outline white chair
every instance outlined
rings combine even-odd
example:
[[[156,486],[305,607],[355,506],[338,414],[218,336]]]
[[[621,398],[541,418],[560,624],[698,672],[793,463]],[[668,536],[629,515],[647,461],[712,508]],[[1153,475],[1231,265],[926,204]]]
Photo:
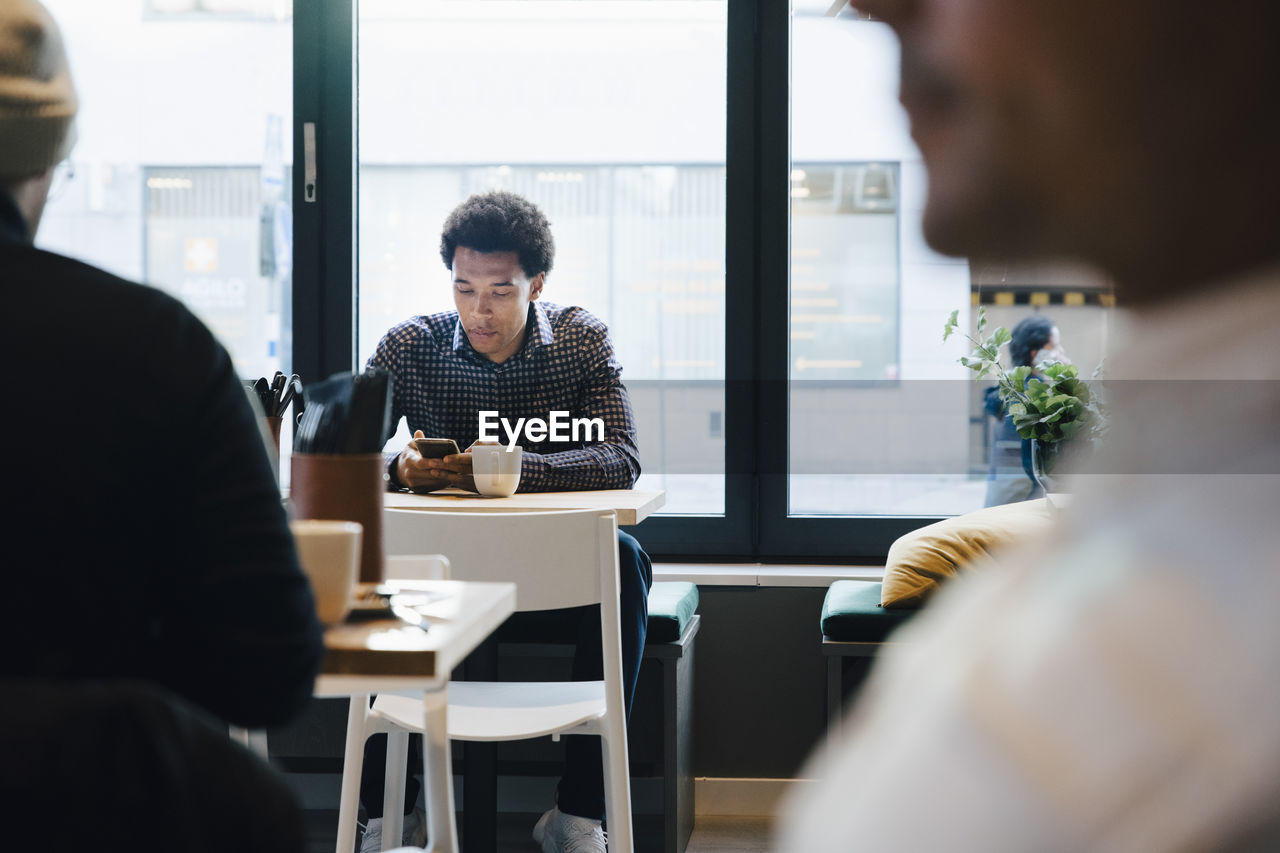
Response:
[[[376,732],[388,732],[387,779],[395,777],[400,787],[399,799],[403,800],[403,788],[407,765],[408,732],[394,731],[379,725],[377,718],[370,714],[368,693],[350,696],[346,744],[340,801],[340,817],[336,849],[340,853],[349,853],[354,848],[360,777],[363,761],[365,739]],[[385,577],[389,580],[447,580],[450,576],[450,564],[447,558],[438,554],[406,554],[385,555]],[[439,809],[428,814],[428,849],[457,850],[456,834],[451,821],[441,822]],[[402,833],[403,816],[399,800],[392,809],[390,795],[393,786],[388,783],[383,838],[398,842]],[[429,782],[424,773],[424,783],[428,788],[427,801],[430,806],[433,792],[446,803],[452,803],[451,790],[431,792]],[[443,837],[451,838],[450,846],[444,847]],[[424,704],[419,697],[418,707],[420,715]],[[353,733],[361,732],[363,736],[353,737]]]
[[[595,735],[601,737],[609,843],[611,853],[632,853],[633,847],[621,654],[616,515],[611,511],[590,510],[504,513],[437,512],[414,510],[386,510],[383,520],[387,554],[419,553],[425,550],[447,551],[454,580],[509,581],[517,583],[517,611],[535,611],[600,604],[604,681],[591,682],[450,682],[444,727],[428,707],[424,732],[423,702],[417,697],[379,695],[362,726],[348,726],[346,774],[352,774],[352,755],[362,756],[364,740],[375,731],[424,733],[424,763],[449,761],[448,740],[495,741],[528,739],[549,735]],[[400,826],[390,827],[389,816],[400,817],[405,776],[405,740],[389,738],[383,832],[384,844],[398,842]],[[437,847],[432,810],[447,807],[427,785],[429,845]],[[344,801],[341,821],[354,824],[355,808]],[[358,764],[353,775],[358,786]]]
[[[448,580],[451,576],[451,566],[448,558],[440,554],[387,554],[384,559],[385,567],[385,577],[389,580]]]

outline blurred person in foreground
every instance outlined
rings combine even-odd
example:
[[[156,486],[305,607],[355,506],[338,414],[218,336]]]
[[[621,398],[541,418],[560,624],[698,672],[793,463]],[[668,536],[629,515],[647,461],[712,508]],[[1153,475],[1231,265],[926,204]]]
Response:
[[[18,738],[32,763],[5,761],[0,787],[7,810],[37,789],[51,820],[33,823],[54,828],[40,847],[89,842],[105,849],[217,849],[217,838],[237,849],[300,850],[301,824],[292,796],[267,766],[228,740],[227,723],[253,728],[283,723],[309,700],[323,647],[310,588],[300,568],[257,422],[227,352],[186,308],[165,294],[33,246],[54,171],[72,149],[78,103],[58,27],[36,0],[0,0],[0,279],[5,305],[2,357],[15,373],[0,432],[6,492],[4,576],[12,603],[0,625],[5,695],[41,697],[38,714],[12,704],[0,717],[0,731]],[[149,833],[188,815],[180,836]],[[181,811],[150,817],[167,802]],[[50,778],[67,780],[64,791],[43,782]],[[211,820],[210,809],[239,805]],[[172,784],[190,779],[187,797]],[[89,739],[69,726],[100,734]]]
[[[988,507],[1044,497],[1044,490],[1033,475],[1030,440],[1019,437],[1011,415],[1006,412],[997,387],[993,385],[984,391],[984,411],[995,420],[989,448],[990,465],[984,506]],[[1047,315],[1036,313],[1022,319],[1014,326],[1008,346],[1013,367],[1028,366],[1033,368],[1029,381],[1041,375],[1035,368],[1045,362],[1070,363],[1061,345],[1059,329]]]
[[[858,8],[889,24],[901,41],[901,97],[930,176],[923,228],[934,249],[971,258],[1072,256],[1109,272],[1125,315],[1109,383],[1111,424],[1100,473],[1079,476],[1074,500],[1050,540],[951,585],[888,646],[842,731],[803,774],[821,780],[788,804],[781,825],[781,851],[1136,851],[1280,849],[1280,394],[1280,241],[1276,234],[1280,139],[1280,5],[1270,0],[1234,0],[1211,7],[1182,0],[1047,2],[1040,0],[860,0]],[[1212,200],[1188,183],[1193,166],[1212,173]]]

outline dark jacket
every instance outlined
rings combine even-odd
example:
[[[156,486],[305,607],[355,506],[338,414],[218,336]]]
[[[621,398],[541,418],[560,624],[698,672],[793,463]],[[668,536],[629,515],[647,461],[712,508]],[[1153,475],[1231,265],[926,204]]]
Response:
[[[86,849],[140,853],[302,853],[307,850],[305,820],[290,785],[270,765],[228,737],[227,726],[154,684],[120,679],[61,681],[0,679],[0,689],[5,700],[0,712],[0,819],[8,826],[47,827],[37,846],[42,853],[80,853]]]
[[[228,721],[252,728],[282,722],[298,711],[310,696],[323,649],[309,586],[298,565],[275,480],[249,403],[227,352],[183,305],[157,290],[133,284],[77,261],[33,248],[13,199],[0,191],[0,290],[4,305],[3,362],[10,371],[0,445],[6,499],[3,574],[9,606],[0,624],[0,647],[7,649],[0,677],[71,679],[128,677],[156,682]]]

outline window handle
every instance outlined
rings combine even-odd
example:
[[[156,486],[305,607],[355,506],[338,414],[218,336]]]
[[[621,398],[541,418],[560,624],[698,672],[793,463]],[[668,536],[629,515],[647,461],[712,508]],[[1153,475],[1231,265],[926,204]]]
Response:
[[[316,163],[315,122],[305,122],[303,126],[304,150],[304,201],[313,204],[316,200],[316,186],[317,182]]]

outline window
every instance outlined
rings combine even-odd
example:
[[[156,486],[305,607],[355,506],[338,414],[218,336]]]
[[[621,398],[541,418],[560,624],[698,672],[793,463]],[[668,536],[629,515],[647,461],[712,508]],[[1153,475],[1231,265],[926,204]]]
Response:
[[[558,251],[542,299],[585,307],[608,324],[636,413],[644,473],[639,486],[667,490],[666,513],[719,515],[725,508],[723,419],[725,363],[725,82],[726,3],[721,0],[565,3],[548,0],[500,0],[470,4],[365,0],[359,4],[359,236],[358,361],[363,364],[386,329],[412,316],[452,309],[450,278],[438,254],[440,229],[449,211],[472,193],[503,187],[537,202],[551,221]],[[402,447],[408,435],[403,425],[391,446]]]
[[[741,559],[880,560],[895,537],[934,519],[976,508],[985,500],[992,425],[982,410],[982,389],[956,361],[963,343],[940,341],[943,322],[954,309],[971,325],[978,305],[1005,326],[1036,310],[1053,317],[1067,350],[1087,375],[1100,358],[1109,309],[1107,288],[1072,270],[971,264],[930,252],[919,229],[927,179],[896,98],[897,46],[886,26],[848,14],[827,18],[828,0],[589,0],[485,0],[355,0],[298,9],[294,136],[316,123],[320,193],[315,203],[298,203],[294,309],[295,361],[316,376],[361,365],[386,329],[408,317],[450,308],[449,276],[438,256],[439,231],[447,212],[472,192],[503,186],[533,198],[551,217],[558,253],[543,299],[582,305],[608,322],[637,412],[645,486],[666,489],[668,505],[639,531],[654,555]]]
[[[824,17],[826,3],[796,2],[791,35],[791,156],[788,361],[789,447],[787,517],[937,517],[962,513],[984,506],[991,423],[982,411],[980,390],[956,359],[966,352],[963,341],[941,342],[942,323],[954,309],[973,322],[973,309],[986,302],[991,321],[1011,327],[1031,311],[1045,311],[1061,328],[1062,341],[1087,376],[1100,359],[1107,318],[1096,297],[1100,285],[1071,270],[1039,268],[972,268],[965,260],[938,256],[925,245],[920,224],[927,177],[897,101],[897,44],[887,26],[873,21]]]
[[[186,303],[220,338],[243,377],[272,376],[275,370],[290,370],[291,205],[289,195],[292,25],[286,3],[271,0],[150,0],[143,8],[130,0],[45,0],[64,33],[80,101],[78,141],[70,156],[75,176],[47,207],[36,242],[42,247],[85,260],[124,277],[164,289]]]

